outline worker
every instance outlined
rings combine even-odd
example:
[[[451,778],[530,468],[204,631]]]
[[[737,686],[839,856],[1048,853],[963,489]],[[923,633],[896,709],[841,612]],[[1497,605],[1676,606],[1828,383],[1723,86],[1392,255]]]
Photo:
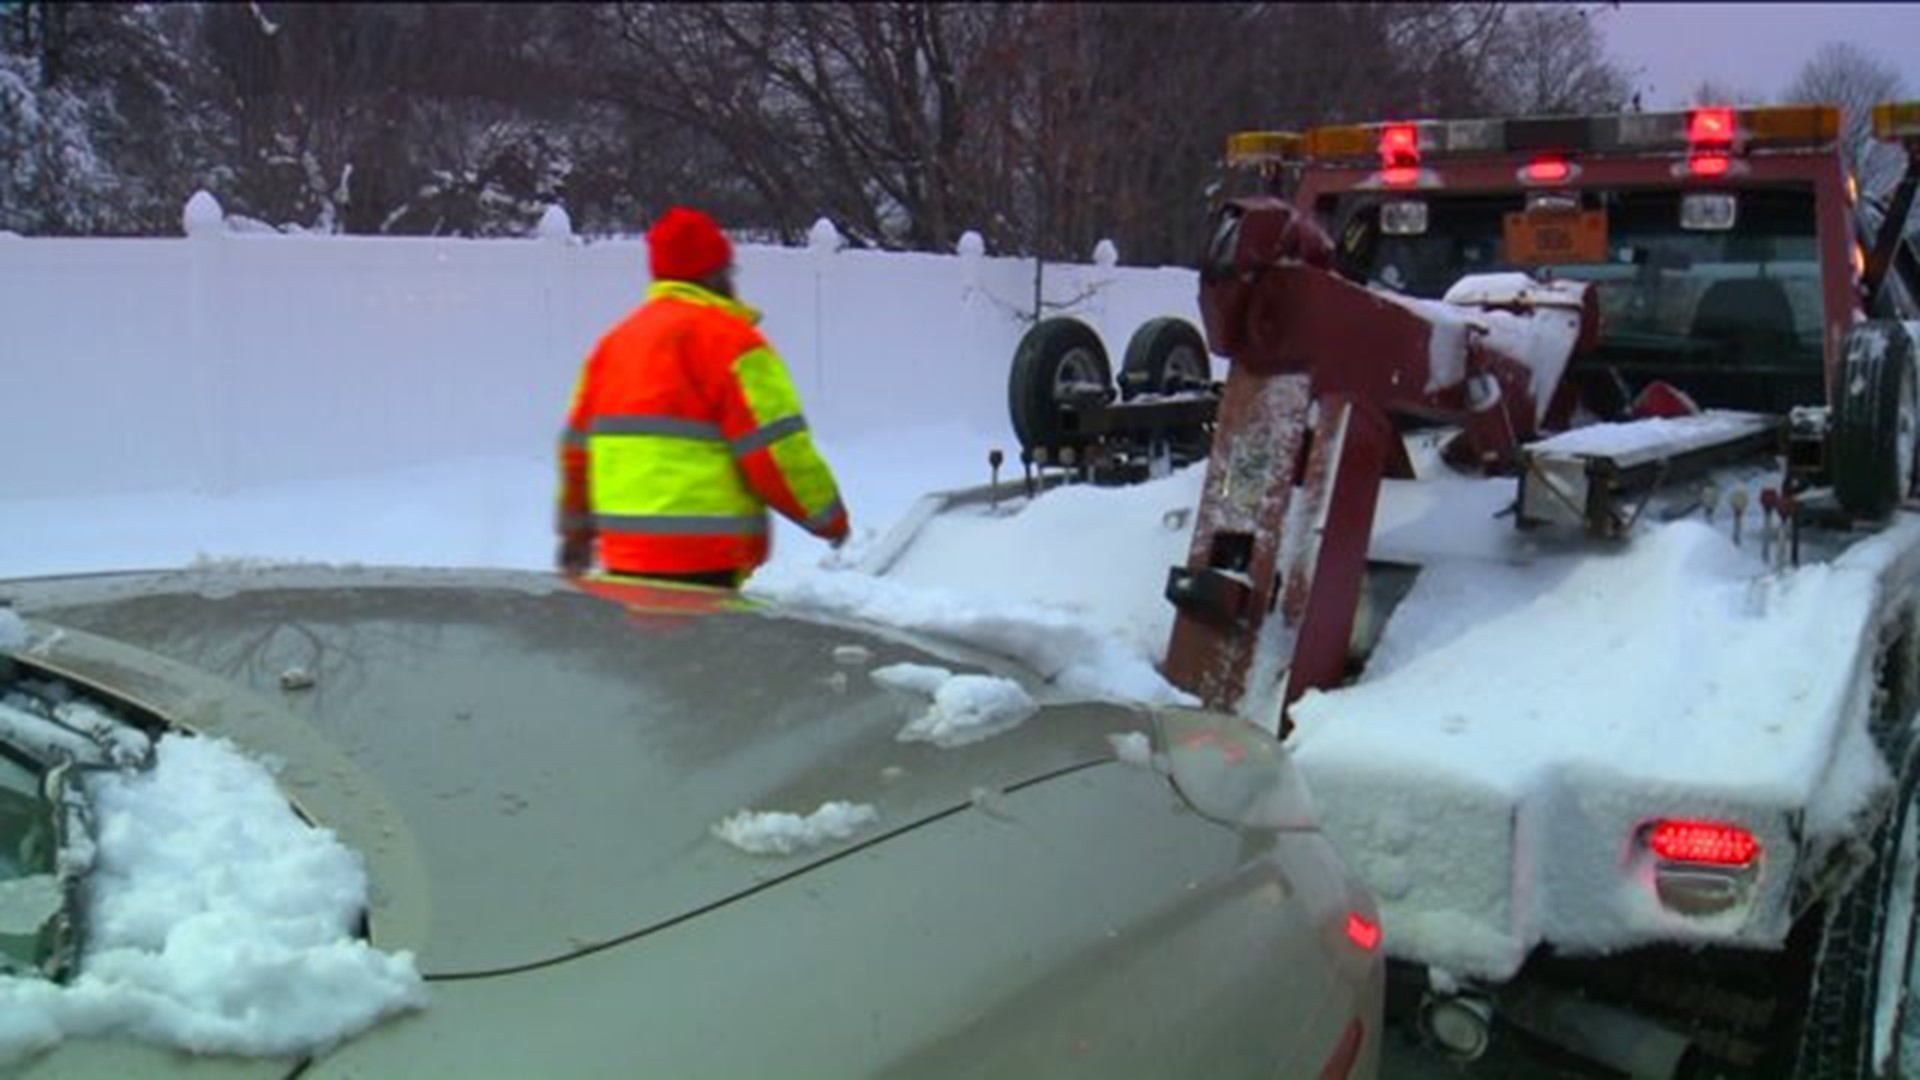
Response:
[[[562,441],[558,568],[569,577],[587,574],[597,562],[605,573],[736,589],[770,553],[769,506],[838,549],[849,535],[849,519],[830,468],[815,446],[787,367],[756,326],[760,313],[734,298],[732,245],[713,219],[701,211],[673,206],[646,234],[652,282],[644,301],[606,334],[589,354],[576,386]]]

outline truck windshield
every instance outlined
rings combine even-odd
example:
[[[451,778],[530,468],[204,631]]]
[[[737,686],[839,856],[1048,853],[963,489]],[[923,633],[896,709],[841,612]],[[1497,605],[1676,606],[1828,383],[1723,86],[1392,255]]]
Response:
[[[1464,274],[1512,271],[1597,282],[1602,318],[1600,351],[1575,366],[1574,377],[1605,367],[1608,380],[1632,387],[1658,377],[1676,383],[1706,406],[1773,410],[1823,400],[1821,377],[1823,311],[1814,196],[1810,190],[1783,187],[1738,191],[1733,227],[1709,231],[1682,226],[1682,193],[1672,189],[1584,191],[1561,215],[1582,230],[1581,241],[1564,248],[1538,243],[1528,229],[1527,192],[1424,194],[1426,229],[1417,235],[1389,235],[1381,228],[1382,204],[1410,197],[1350,192],[1331,207],[1344,274],[1380,288],[1436,299]]]

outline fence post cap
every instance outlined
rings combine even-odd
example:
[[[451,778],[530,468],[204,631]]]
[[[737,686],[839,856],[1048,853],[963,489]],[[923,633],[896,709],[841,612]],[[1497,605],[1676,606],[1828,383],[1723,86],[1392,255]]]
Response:
[[[556,203],[547,205],[536,226],[536,236],[545,240],[565,241],[571,239],[573,233],[570,216],[561,204]]]
[[[815,221],[809,232],[808,247],[817,252],[836,252],[844,246],[844,237],[834,224],[824,216]]]
[[[218,235],[224,224],[224,213],[218,201],[206,190],[200,189],[185,204],[182,220],[184,232],[189,236],[209,236]]]

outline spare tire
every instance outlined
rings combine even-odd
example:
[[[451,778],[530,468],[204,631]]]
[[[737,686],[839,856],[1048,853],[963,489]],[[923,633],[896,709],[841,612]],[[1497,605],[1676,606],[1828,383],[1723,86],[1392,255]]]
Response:
[[[1095,330],[1078,320],[1063,317],[1039,320],[1022,336],[1011,368],[1008,389],[1009,415],[1016,436],[1024,449],[1078,446],[1085,441],[1062,410],[1068,403],[1112,400],[1112,376],[1107,354]]]
[[[1122,399],[1127,400],[1144,393],[1163,394],[1201,387],[1211,383],[1211,365],[1205,340],[1196,327],[1181,318],[1165,317],[1147,321],[1131,337],[1125,355],[1119,382]]]
[[[1900,323],[1876,319],[1856,325],[1849,331],[1833,397],[1832,429],[1829,438],[1829,471],[1835,494],[1843,509],[1857,518],[1875,520],[1885,518],[1914,488],[1916,453],[1920,453],[1920,389],[1914,374],[1914,341]]]

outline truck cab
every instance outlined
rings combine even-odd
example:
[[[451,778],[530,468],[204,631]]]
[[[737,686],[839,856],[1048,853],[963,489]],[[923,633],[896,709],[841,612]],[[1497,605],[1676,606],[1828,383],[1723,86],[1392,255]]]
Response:
[[[1839,111],[1820,105],[1534,120],[1439,122],[1322,128],[1309,132],[1299,201],[1311,205],[1337,238],[1340,271],[1374,286],[1437,299],[1462,275],[1508,270],[1594,282],[1601,300],[1603,333],[1597,348],[1576,359],[1567,389],[1600,417],[1618,419],[1636,393],[1655,380],[1671,383],[1704,407],[1777,412],[1826,402],[1825,370],[1838,361],[1846,330],[1866,312],[1858,287],[1868,241],[1853,184],[1831,148],[1839,133]],[[1887,290],[1887,305],[1915,317],[1904,287]]]

